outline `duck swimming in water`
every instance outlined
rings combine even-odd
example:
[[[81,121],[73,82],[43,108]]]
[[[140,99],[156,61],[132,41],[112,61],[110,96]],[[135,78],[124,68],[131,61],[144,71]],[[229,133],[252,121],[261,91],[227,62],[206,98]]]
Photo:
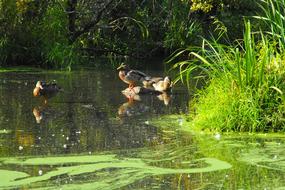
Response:
[[[38,81],[33,91],[33,95],[36,97],[43,96],[46,104],[48,102],[46,101],[56,95],[60,90],[61,92],[61,88],[57,85],[55,81],[48,83],[47,83],[43,81]]]
[[[164,92],[170,90],[172,86],[172,83],[170,77],[166,76],[165,78],[158,81],[152,84],[155,90],[160,92]]]
[[[119,70],[119,78],[124,82],[128,84],[130,89],[133,89],[137,83],[142,83],[151,79],[151,77],[140,71],[131,69],[126,65],[124,64],[122,64],[116,69]]]

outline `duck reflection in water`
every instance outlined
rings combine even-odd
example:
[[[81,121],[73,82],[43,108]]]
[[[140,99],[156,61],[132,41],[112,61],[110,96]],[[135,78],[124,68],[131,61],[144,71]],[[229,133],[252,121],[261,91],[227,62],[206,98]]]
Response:
[[[36,121],[36,123],[40,124],[42,120],[45,116],[45,111],[46,107],[44,106],[37,106],[33,108],[33,111],[32,111]]]
[[[165,90],[167,91],[160,91],[153,89],[137,86],[132,89],[130,89],[128,88],[122,91],[123,95],[129,99],[131,101],[135,100],[137,101],[141,101],[141,97],[140,95],[144,96],[145,95],[156,95],[159,100],[164,102],[163,103],[167,106],[168,105],[171,99],[170,93],[171,89],[169,88]]]
[[[163,102],[166,106],[170,104],[169,103],[171,99],[171,97],[169,93],[167,92],[162,92],[161,94],[157,96],[160,101],[164,101]]]
[[[58,92],[63,91],[56,83],[57,82],[53,81],[49,83],[47,83],[43,81],[37,81],[35,88],[34,87],[33,93],[34,97],[43,97],[44,99],[44,103],[47,104],[48,100],[49,99],[55,96]]]
[[[118,115],[121,117],[127,116],[128,117],[136,115],[140,115],[140,114],[148,111],[149,109],[149,107],[143,104],[140,97],[139,93],[141,89],[141,87],[137,86],[135,87],[131,88],[133,89],[128,88],[122,91],[122,93],[128,100],[128,101],[124,103],[119,107],[118,111]]]
[[[63,111],[57,110],[52,107],[47,105],[48,104],[42,104],[44,105],[35,106],[32,111],[34,117],[37,124],[43,123],[43,122],[47,123],[49,121],[54,119],[58,117],[61,117],[64,113]]]
[[[163,103],[167,106],[172,98],[168,92],[160,92],[150,89],[148,89],[143,87],[137,86],[132,88],[133,89],[128,88],[122,91],[122,94],[129,100],[123,104],[119,107],[118,112],[119,116],[126,116],[131,117],[129,116],[139,115],[146,112],[150,110],[150,106],[148,106],[144,104],[143,103],[142,97],[146,98],[152,96],[157,96],[158,100],[163,101]]]

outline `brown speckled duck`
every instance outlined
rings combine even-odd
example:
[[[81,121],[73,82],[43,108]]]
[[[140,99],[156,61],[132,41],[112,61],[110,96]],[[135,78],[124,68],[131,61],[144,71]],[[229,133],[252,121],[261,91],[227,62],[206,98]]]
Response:
[[[169,91],[171,89],[172,85],[172,83],[170,77],[166,76],[165,78],[158,81],[154,83],[153,84],[154,89],[157,91],[162,92]]]
[[[131,69],[126,65],[122,63],[117,69],[118,71],[119,69],[119,78],[124,82],[128,84],[130,89],[133,89],[137,83],[143,83],[143,81],[147,81],[151,79],[151,77],[140,71]]]
[[[153,84],[158,82],[164,79],[161,77],[150,77],[152,78],[148,78],[148,80],[145,80],[142,82],[144,87],[147,88],[153,88]]]
[[[51,98],[57,94],[61,89],[55,82],[55,81],[48,83],[47,83],[43,81],[38,81],[33,91],[33,95],[36,97],[43,96],[46,104],[47,102],[47,100]]]

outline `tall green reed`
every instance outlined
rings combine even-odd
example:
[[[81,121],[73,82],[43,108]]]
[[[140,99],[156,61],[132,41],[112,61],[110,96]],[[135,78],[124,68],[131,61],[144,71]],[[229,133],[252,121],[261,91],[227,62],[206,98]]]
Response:
[[[229,46],[221,44],[215,39],[211,41],[204,39],[201,48],[192,48],[192,47],[179,51],[172,55],[170,59],[166,62],[171,63],[185,55],[189,58],[187,60],[179,61],[173,65],[172,69],[176,69],[179,68],[179,75],[176,79],[176,81],[181,80],[182,82],[187,81],[193,76],[194,71],[195,74],[200,73],[196,78],[206,77],[215,78],[224,75],[233,80],[238,85],[239,89],[243,89],[247,87],[252,87],[257,88],[262,85],[264,81],[265,65],[266,63],[270,62],[272,51],[269,46],[269,40],[261,33],[259,33],[261,40],[257,43],[255,40],[254,35],[251,31],[251,25],[248,20],[245,24],[245,29],[243,41],[233,46]]]
[[[284,49],[285,47],[285,16],[284,18],[285,12],[285,0],[261,0],[261,3],[259,3],[259,7],[260,7],[263,13],[263,15],[255,16],[253,17],[262,21],[266,24],[268,29],[267,33],[271,35],[274,39],[274,40],[278,41],[279,45],[280,48]]]
[[[284,81],[285,77],[284,55],[276,47],[276,43],[269,37],[261,32],[256,33],[252,33],[250,21],[246,21],[244,35],[243,39],[234,45],[228,46],[221,44],[216,40],[209,41],[204,38],[201,48],[188,48],[177,52],[167,61],[171,63],[177,61],[173,65],[173,69],[179,69],[179,75],[176,79],[189,84],[189,79],[196,78],[206,78],[206,84],[203,89],[198,91],[194,104],[195,112],[191,116],[194,125],[204,128],[223,130],[246,131],[274,131],[283,129],[285,110],[285,100],[283,96],[285,89]]]

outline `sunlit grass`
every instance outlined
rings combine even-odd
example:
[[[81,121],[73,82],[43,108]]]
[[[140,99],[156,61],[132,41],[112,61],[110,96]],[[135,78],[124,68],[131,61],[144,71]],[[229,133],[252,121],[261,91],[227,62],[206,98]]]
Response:
[[[285,10],[285,1],[283,0],[261,0],[259,5],[263,13],[264,14],[262,14],[258,16],[254,16],[254,18],[261,20],[266,24],[268,29],[267,32],[269,34],[278,42],[280,48],[284,49],[285,47],[285,35],[284,37],[285,29],[285,16],[284,18]]]
[[[244,39],[232,47],[219,44],[217,40],[209,41],[204,39],[202,46],[199,51],[194,50],[190,48],[177,53],[171,58],[169,62],[173,62],[187,53],[188,60],[175,63],[172,68],[176,69],[179,68],[180,74],[178,79],[186,83],[199,71],[198,79],[207,77],[206,87],[198,92],[198,96],[194,105],[195,112],[191,114],[193,125],[203,128],[207,128],[212,130],[231,131],[249,131],[254,132],[261,131],[266,132],[273,131],[284,130],[283,119],[285,112],[283,93],[285,89],[283,82],[285,78],[284,65],[284,55],[276,49],[275,41],[260,33],[252,34],[251,27],[249,20],[245,24]]]

